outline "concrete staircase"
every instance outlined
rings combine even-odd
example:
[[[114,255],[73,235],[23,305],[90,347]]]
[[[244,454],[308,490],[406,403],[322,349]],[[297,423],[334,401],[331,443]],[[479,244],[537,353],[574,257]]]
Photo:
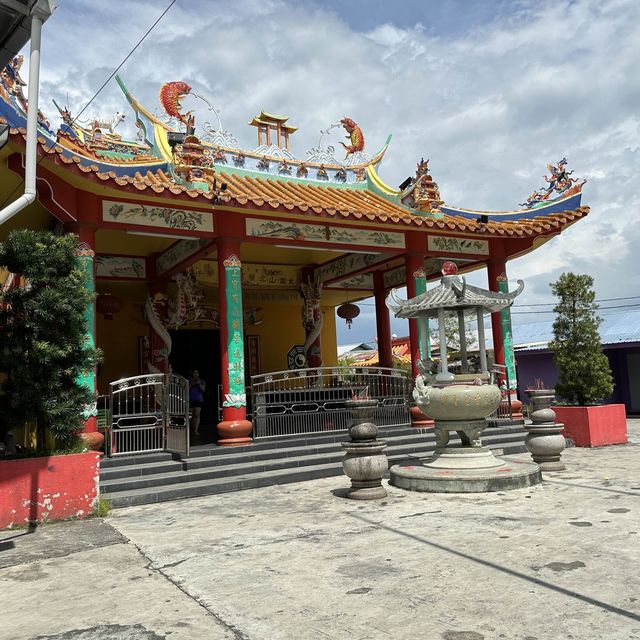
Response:
[[[348,439],[347,433],[343,431],[329,434],[262,439],[251,445],[240,447],[218,447],[209,444],[192,448],[190,457],[184,458],[176,454],[160,453],[103,459],[101,464],[100,483],[101,495],[111,501],[113,507],[122,507],[167,501],[342,475],[341,462],[344,454],[338,443]],[[432,430],[418,430],[405,425],[380,429],[378,438],[386,440],[388,447],[386,452],[392,465],[406,459],[428,456],[435,449],[435,439]],[[526,451],[524,444],[525,429],[517,426],[489,427],[483,434],[483,442],[498,454],[512,454]]]

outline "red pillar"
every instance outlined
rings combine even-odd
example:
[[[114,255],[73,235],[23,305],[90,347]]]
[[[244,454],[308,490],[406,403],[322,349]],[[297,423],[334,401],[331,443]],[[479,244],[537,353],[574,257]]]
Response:
[[[494,360],[495,364],[505,365],[504,343],[503,338],[501,315],[500,311],[491,314],[492,336],[493,340]],[[487,263],[487,266],[489,290],[493,292],[499,292],[499,279],[506,276],[506,263],[504,259],[496,259]]]
[[[378,270],[374,275],[375,305],[379,366],[391,368],[393,366],[392,353],[391,326],[390,321],[389,310],[386,305],[386,291],[384,287],[384,273]]]
[[[406,274],[407,298],[410,299],[416,297],[417,293],[416,286],[415,273],[424,268],[424,257],[422,254],[408,253],[405,258]],[[415,319],[409,319],[409,326],[412,375],[413,379],[419,374],[418,363],[420,359],[420,342],[418,321]]]
[[[244,362],[244,346],[240,250],[240,241],[235,239],[221,238],[217,241],[218,249],[218,283],[221,353],[221,376],[223,407],[223,419],[217,426],[219,437],[218,444],[222,446],[244,445],[252,442],[250,435],[253,424],[247,420],[246,406]]]

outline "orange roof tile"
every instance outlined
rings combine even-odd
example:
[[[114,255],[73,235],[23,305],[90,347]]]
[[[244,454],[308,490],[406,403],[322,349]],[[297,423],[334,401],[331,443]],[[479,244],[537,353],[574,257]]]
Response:
[[[461,216],[446,214],[441,218],[417,215],[405,207],[394,203],[367,189],[352,189],[326,185],[317,185],[295,180],[286,180],[269,177],[243,175],[218,171],[218,178],[227,184],[227,189],[218,199],[226,205],[314,214],[329,217],[361,220],[379,223],[390,222],[408,227],[470,233],[481,236],[532,236],[551,232],[587,215],[590,207],[583,206],[573,210],[513,221],[492,221],[482,224]],[[166,197],[188,198],[208,202],[214,200],[215,194],[195,188],[188,188],[174,183],[168,175],[160,169],[154,172],[147,170],[143,176],[139,171],[133,176],[118,176],[112,171],[102,172],[97,165],[83,165],[78,156],[68,157],[63,154],[63,148],[58,145],[47,147],[44,138],[39,138],[40,152],[56,164],[77,170],[88,177],[105,182],[110,180],[122,190],[132,192],[150,190],[154,193]],[[25,138],[26,133],[23,128],[10,130],[12,136]]]

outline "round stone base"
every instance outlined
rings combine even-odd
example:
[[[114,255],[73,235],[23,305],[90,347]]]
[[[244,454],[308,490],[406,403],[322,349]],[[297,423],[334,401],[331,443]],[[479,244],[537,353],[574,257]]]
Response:
[[[500,491],[530,487],[541,482],[541,474],[540,467],[536,464],[531,462],[509,461],[496,458],[497,466],[481,468],[450,468],[434,467],[429,465],[430,459],[420,465],[393,465],[390,470],[390,484],[403,489],[423,492],[446,493],[474,493]]]
[[[373,487],[363,487],[361,488],[353,487],[348,491],[347,496],[349,499],[364,500],[371,500],[384,498],[388,495],[385,489],[381,484]]]
[[[546,472],[553,471],[561,471],[566,470],[566,466],[560,460],[555,462],[539,462],[538,464],[541,470]]]

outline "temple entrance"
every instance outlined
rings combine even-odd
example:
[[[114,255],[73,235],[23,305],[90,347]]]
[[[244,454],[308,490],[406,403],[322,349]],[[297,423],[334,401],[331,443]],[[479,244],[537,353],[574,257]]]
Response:
[[[192,438],[192,444],[196,445],[200,443],[215,442],[217,435],[216,426],[219,421],[218,392],[221,364],[219,330],[180,329],[171,331],[172,347],[169,359],[172,371],[190,380],[192,371],[196,369],[200,372],[200,376],[206,383],[206,388],[201,416],[200,436]]]

